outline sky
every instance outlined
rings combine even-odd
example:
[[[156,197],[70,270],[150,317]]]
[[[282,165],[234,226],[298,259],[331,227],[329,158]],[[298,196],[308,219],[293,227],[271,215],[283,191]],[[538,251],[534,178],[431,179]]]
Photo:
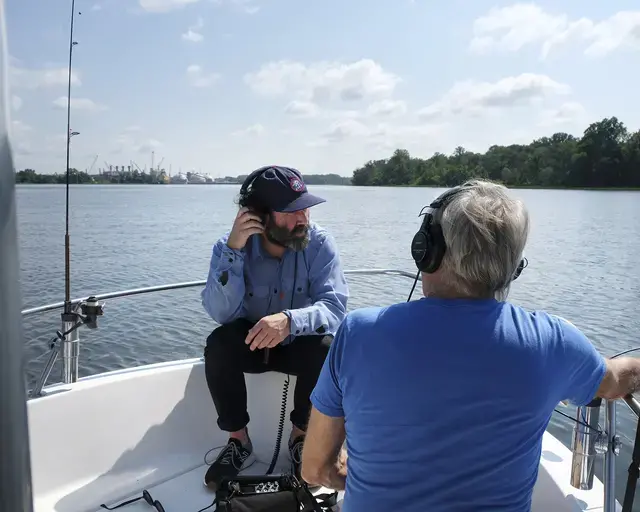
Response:
[[[560,131],[579,136],[590,123],[616,115],[631,131],[640,129],[640,102],[636,101],[640,78],[640,6],[633,0],[518,3],[478,0],[115,0],[76,0],[71,101],[71,130],[80,133],[71,139],[71,166],[84,170],[136,163],[142,170],[160,162],[171,173],[195,171],[217,176],[246,174],[263,165],[287,165],[307,174],[335,173],[346,176],[369,160],[389,157],[397,147],[407,149],[413,156],[430,157],[435,151],[451,154],[456,146],[480,152],[495,144],[524,143]],[[6,4],[10,61],[11,137],[17,169],[32,168],[41,173],[65,172],[65,151],[70,0],[9,0]]]

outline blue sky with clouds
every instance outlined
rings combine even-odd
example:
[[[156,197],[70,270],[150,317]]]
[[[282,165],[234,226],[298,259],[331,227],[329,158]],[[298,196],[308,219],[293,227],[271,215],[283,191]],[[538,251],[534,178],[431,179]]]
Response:
[[[150,167],[152,155],[172,172],[195,170],[215,176],[245,174],[264,164],[291,165],[306,173],[338,173],[346,176],[367,160],[386,157],[399,146],[421,157],[437,151],[449,153],[458,145],[482,152],[493,144],[523,143],[559,130],[579,135],[589,123],[614,114],[632,130],[640,129],[640,106],[637,101],[640,46],[640,6],[630,0],[517,3],[480,0],[324,0],[320,2],[293,0],[77,0],[73,80],[71,128],[81,134],[72,139],[72,166],[86,169],[98,154],[95,168],[136,162],[141,168]],[[66,117],[66,70],[70,0],[11,0],[6,5],[9,36],[12,137],[17,168],[31,167],[40,172],[64,172]]]

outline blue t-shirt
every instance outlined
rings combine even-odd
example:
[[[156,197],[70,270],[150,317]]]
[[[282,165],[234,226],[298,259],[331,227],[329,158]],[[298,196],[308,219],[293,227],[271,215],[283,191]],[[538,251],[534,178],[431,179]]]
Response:
[[[605,372],[605,361],[589,341],[572,323],[544,312],[532,312],[497,300],[425,299],[383,308],[359,309],[348,314],[337,333],[311,397],[314,407],[325,415],[345,418],[348,466],[343,512],[380,511],[408,512],[529,511],[533,488],[537,478],[543,434],[556,404],[565,399],[582,406],[593,399]]]

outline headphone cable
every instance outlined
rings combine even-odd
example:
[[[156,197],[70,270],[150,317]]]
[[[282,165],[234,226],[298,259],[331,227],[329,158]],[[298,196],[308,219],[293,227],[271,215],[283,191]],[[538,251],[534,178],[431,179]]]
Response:
[[[419,269],[418,271],[415,278],[409,295],[407,301],[408,303],[411,299],[412,295],[414,291],[421,273]]]

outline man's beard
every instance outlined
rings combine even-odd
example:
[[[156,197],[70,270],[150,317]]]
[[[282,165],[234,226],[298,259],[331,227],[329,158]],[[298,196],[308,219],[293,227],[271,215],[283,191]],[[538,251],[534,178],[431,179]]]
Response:
[[[267,221],[265,232],[267,239],[271,242],[281,246],[289,248],[295,251],[300,251],[305,249],[309,243],[309,225],[301,225],[297,226],[291,231],[285,227],[280,226],[276,224],[271,216],[270,216]]]

